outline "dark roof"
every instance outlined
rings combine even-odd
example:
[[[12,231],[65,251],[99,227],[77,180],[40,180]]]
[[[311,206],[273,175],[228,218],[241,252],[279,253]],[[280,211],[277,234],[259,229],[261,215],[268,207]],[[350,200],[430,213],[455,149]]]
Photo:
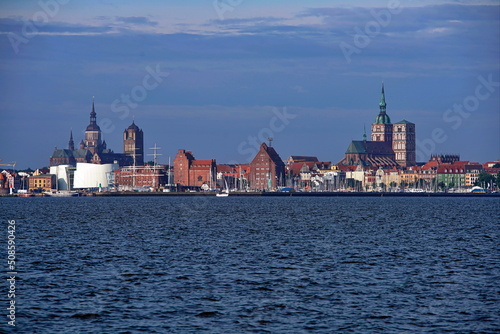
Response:
[[[86,131],[100,131],[100,127],[95,123],[91,123],[87,126]]]
[[[91,155],[90,151],[86,149],[79,149],[72,151],[72,153],[75,158],[84,158],[90,155]]]
[[[274,163],[278,166],[284,166],[284,164],[281,158],[278,154],[274,149],[273,147],[269,147],[264,143],[260,146],[265,146],[265,148],[270,157]]]
[[[366,141],[352,141],[349,146],[346,152],[346,154],[363,154],[367,153],[366,150],[365,145]]]
[[[73,157],[73,154],[71,150],[65,149],[55,149],[53,154],[52,157],[53,158],[68,158]]]
[[[392,142],[372,141],[352,141],[347,149],[346,154],[394,154],[392,147]]]
[[[292,156],[289,158],[295,162],[317,162],[319,161],[317,157],[313,156]]]
[[[414,123],[404,120],[401,121],[397,123],[394,124],[414,124]]]
[[[138,131],[139,131],[139,127],[136,125],[134,121],[133,122],[127,129],[127,130],[132,129]]]

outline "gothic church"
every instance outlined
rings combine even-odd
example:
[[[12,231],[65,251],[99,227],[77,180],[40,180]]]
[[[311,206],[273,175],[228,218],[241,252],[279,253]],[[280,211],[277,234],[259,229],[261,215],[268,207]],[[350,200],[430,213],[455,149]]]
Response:
[[[352,141],[347,150],[344,158],[338,163],[342,165],[376,167],[395,167],[399,166],[406,167],[416,165],[416,141],[415,124],[405,120],[392,124],[389,116],[386,112],[386,107],[384,85],[382,85],[381,99],[379,105],[379,113],[371,127],[371,141],[366,141],[366,132],[362,141]]]
[[[144,165],[144,159],[143,131],[133,122],[123,133],[124,153],[115,153],[111,150],[107,148],[106,142],[102,140],[101,130],[98,124],[93,99],[90,117],[90,122],[85,131],[85,138],[80,143],[78,149],[75,149],[72,132],[70,132],[70,137],[67,149],[59,149],[56,147],[50,161],[50,166],[65,165],[76,166],[77,162],[86,163],[105,164],[117,162],[120,166],[135,165]]]

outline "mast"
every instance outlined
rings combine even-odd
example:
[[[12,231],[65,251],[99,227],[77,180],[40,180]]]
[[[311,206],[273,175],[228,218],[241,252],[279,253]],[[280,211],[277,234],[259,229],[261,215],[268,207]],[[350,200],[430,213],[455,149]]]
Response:
[[[156,177],[155,179],[157,167],[158,165],[157,160],[157,156],[162,154],[157,153],[157,150],[162,148],[157,146],[156,142],[154,145],[155,146],[149,149],[152,149],[154,153],[152,154],[148,154],[150,157],[151,155],[153,156],[153,160],[152,177],[152,184],[153,188],[156,188]],[[158,174],[159,176],[159,173]]]
[[[168,174],[167,179],[168,185],[170,188],[171,184],[171,180],[170,182],[171,178],[171,157],[169,156]]]

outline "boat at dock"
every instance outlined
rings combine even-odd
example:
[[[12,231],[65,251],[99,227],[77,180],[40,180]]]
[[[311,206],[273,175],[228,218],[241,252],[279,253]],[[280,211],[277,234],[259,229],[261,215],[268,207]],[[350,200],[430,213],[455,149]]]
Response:
[[[59,191],[51,192],[48,191],[44,192],[44,195],[48,197],[77,197],[80,195],[79,192],[73,191]]]

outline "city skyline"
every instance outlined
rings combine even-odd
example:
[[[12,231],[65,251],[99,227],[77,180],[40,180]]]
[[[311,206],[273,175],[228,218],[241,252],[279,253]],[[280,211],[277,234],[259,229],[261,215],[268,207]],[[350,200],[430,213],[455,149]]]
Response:
[[[357,8],[344,1],[298,1],[283,8],[281,0],[269,5],[259,1],[194,1],[189,4],[173,1],[167,6],[155,1],[147,1],[140,7],[125,3],[90,1],[85,8],[76,3],[55,0],[44,2],[0,2],[3,14],[0,20],[2,75],[0,86],[5,96],[1,106],[3,147],[0,156],[4,161],[17,161],[17,169],[46,166],[55,146],[65,149],[71,129],[76,143],[82,139],[93,95],[99,124],[109,148],[121,153],[121,134],[134,120],[144,131],[145,154],[155,143],[162,147],[160,163],[165,163],[180,149],[193,150],[202,159],[215,159],[221,163],[235,162],[246,163],[259,149],[252,139],[257,138],[258,145],[270,136],[280,156],[301,155],[317,156],[323,161],[339,162],[351,140],[361,140],[365,125],[368,129],[377,117],[381,83],[385,84],[388,116],[398,120],[407,119],[417,125],[417,161],[427,161],[431,154],[460,154],[463,160],[483,162],[497,159],[500,155],[499,82],[499,35],[498,2],[413,1],[405,5],[396,1],[360,1]]]

